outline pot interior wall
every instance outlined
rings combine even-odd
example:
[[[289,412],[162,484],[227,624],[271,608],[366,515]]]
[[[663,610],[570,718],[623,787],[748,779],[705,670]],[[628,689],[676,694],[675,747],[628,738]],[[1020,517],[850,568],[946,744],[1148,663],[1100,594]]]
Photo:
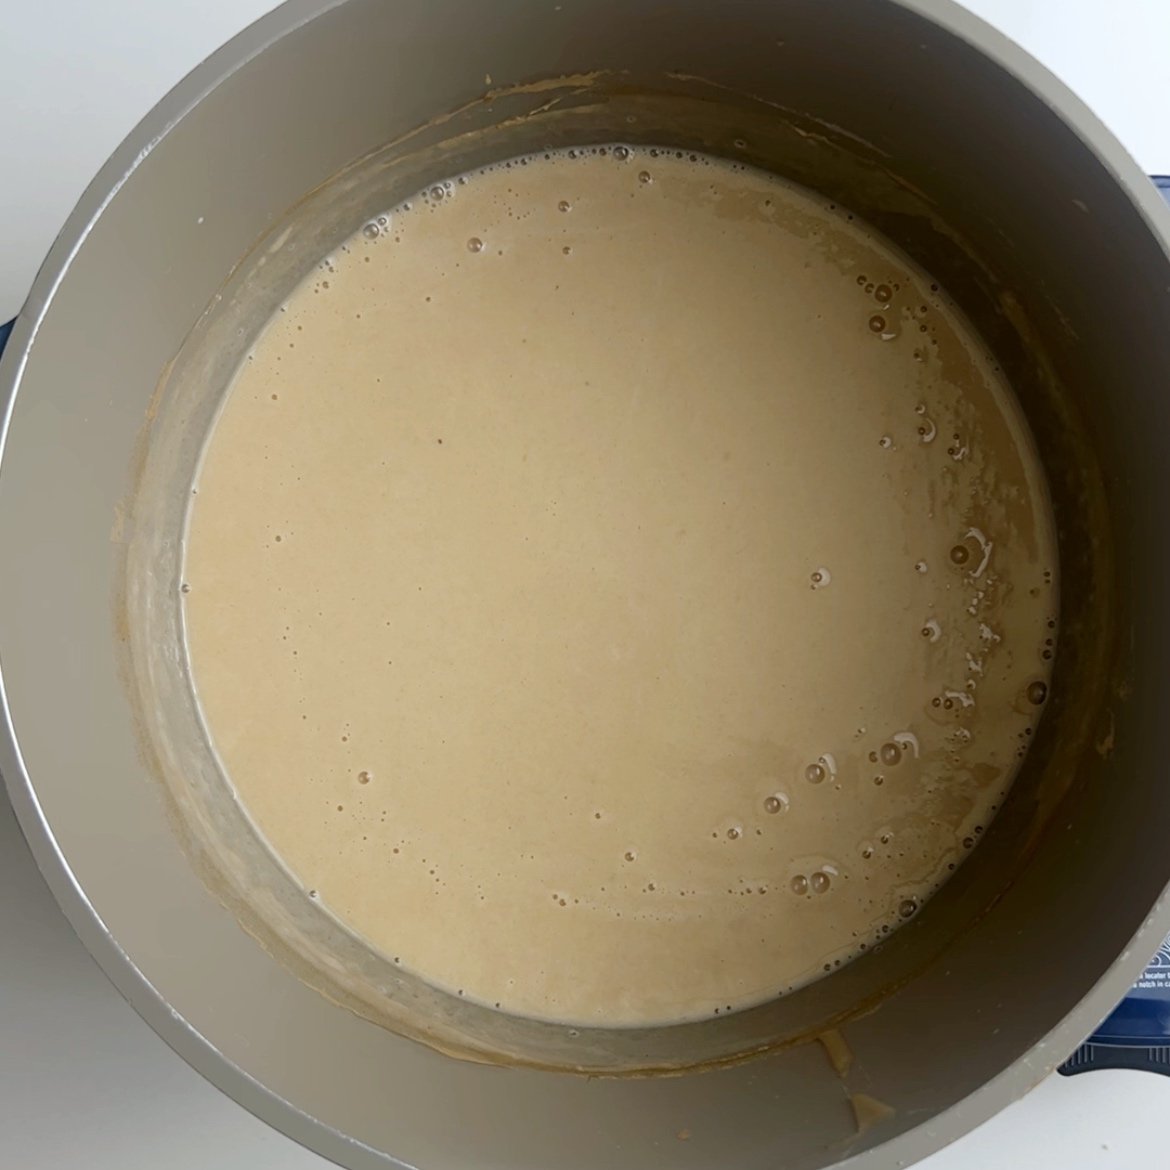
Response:
[[[377,1165],[383,1152],[420,1166],[764,1165],[790,1170],[826,1166],[905,1134],[898,1157],[924,1152],[966,1128],[957,1116],[920,1130],[1033,1050],[1015,1085],[1038,1079],[1066,1053],[1033,1049],[1125,950],[1170,876],[1162,845],[1170,820],[1155,710],[1168,638],[1155,602],[1167,593],[1165,528],[1170,494],[1157,438],[1168,408],[1157,392],[1170,369],[1167,256],[1116,181],[1043,101],[965,42],[891,2],[678,4],[597,0],[566,4],[349,1],[297,27],[237,68],[165,134],[96,220],[47,309],[22,374],[0,481],[0,535],[16,566],[0,594],[0,652],[14,725],[42,816],[93,910],[145,979],[226,1058],[233,1094],[272,1116],[259,1082],[307,1117],[281,1112],[281,1126],[351,1165]],[[268,870],[266,914],[256,919],[237,897],[261,863],[198,737],[177,647],[177,541],[190,471],[226,378],[266,314],[308,266],[360,223],[432,178],[542,145],[607,139],[668,143],[746,158],[830,195],[868,219],[938,277],[984,334],[1020,395],[1050,476],[1062,539],[1062,636],[1052,703],[1012,799],[971,861],[891,946],[774,1005],[695,1027],[583,1037],[450,1004],[422,986],[393,984],[351,948],[345,969],[305,966],[287,948],[346,953],[333,924],[293,919],[277,867]],[[758,1046],[787,1045],[751,1064],[676,1078],[618,1082],[454,1062],[371,1023],[389,996],[439,1021],[430,1038],[462,1052],[501,1051],[518,1061],[620,1071],[724,1060]],[[852,1058],[849,1069],[804,1040],[835,1024]],[[320,196],[307,195],[358,159],[366,159]],[[132,643],[133,685],[124,685],[125,643]],[[524,86],[566,75],[577,80],[545,89]],[[238,911],[265,948],[235,926]],[[309,991],[290,966],[337,1002]],[[198,864],[174,847],[178,830]],[[129,524],[120,508],[137,486]],[[264,26],[242,42],[258,49]]]

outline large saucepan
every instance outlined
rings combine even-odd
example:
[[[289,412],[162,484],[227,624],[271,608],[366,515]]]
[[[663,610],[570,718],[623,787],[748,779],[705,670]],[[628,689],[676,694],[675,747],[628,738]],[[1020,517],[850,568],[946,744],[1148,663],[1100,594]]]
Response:
[[[1170,928],[1170,803],[1162,706],[1170,687],[1170,458],[1170,212],[1117,144],[1073,97],[1024,55],[948,0],[492,0],[293,0],[204,63],[147,117],[92,184],[57,241],[15,326],[0,371],[6,430],[0,474],[0,657],[5,715],[0,767],[41,869],[83,940],[136,1008],[183,1056],[249,1109],[345,1166],[556,1170],[728,1166],[731,1170],[902,1167],[969,1129],[1050,1072],[1114,1005]],[[232,364],[293,281],[367,214],[465,166],[544,145],[601,140],[671,143],[747,159],[823,191],[870,220],[933,273],[978,326],[1017,388],[1050,476],[1062,543],[1061,641],[1050,705],[1014,794],[980,847],[941,894],[882,950],[771,1006],[680,1030],[576,1035],[424,1000],[427,990],[363,980],[358,959],[304,963],[240,895],[246,849],[200,804],[193,778],[208,762],[174,748],[185,675],[172,614],[185,476]],[[466,1055],[503,1052],[512,1068],[454,1059],[384,1026],[410,994],[445,1025],[431,1038]],[[690,1064],[711,1066],[674,1077],[587,1077],[566,1073],[677,1069]]]

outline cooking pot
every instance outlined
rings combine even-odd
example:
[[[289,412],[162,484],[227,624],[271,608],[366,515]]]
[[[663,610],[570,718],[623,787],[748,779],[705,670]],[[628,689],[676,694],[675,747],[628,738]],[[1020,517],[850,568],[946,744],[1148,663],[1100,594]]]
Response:
[[[1170,571],[1170,464],[1160,446],[1170,422],[1170,213],[1127,155],[1081,104],[1023,53],[948,0],[678,0],[493,0],[292,0],[216,53],[163,100],[95,178],[56,242],[14,327],[0,370],[5,426],[0,478],[0,655],[4,718],[0,768],[39,866],[82,939],[131,1003],[175,1049],[234,1098],[299,1141],[345,1165],[577,1170],[724,1165],[734,1170],[903,1167],[962,1134],[1048,1074],[1111,1009],[1170,929],[1170,788],[1162,780]],[[696,1026],[603,1032],[509,1019],[386,974],[333,925],[302,914],[196,734],[176,601],[183,516],[196,456],[233,367],[297,279],[370,214],[453,172],[539,147],[601,141],[672,145],[738,158],[814,188],[871,222],[937,278],[982,334],[1019,396],[1049,478],[1061,545],[1061,636],[1049,707],[1010,799],[978,849],[936,898],[882,949],[773,1004]]]

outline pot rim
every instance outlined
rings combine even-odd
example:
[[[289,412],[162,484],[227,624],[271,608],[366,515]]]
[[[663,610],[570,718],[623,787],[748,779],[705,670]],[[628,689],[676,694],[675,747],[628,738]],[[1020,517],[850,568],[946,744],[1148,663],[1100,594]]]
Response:
[[[392,1156],[359,1142],[297,1108],[226,1057],[168,1004],[105,926],[60,849],[20,753],[0,667],[0,769],[20,825],[41,872],[72,927],[115,987],[154,1031],[205,1078],[252,1113],[297,1142],[340,1164],[407,1165]],[[173,128],[211,92],[269,46],[347,0],[289,0],[248,26],[189,73],[146,114],[94,177],[63,226],[40,269],[13,328],[0,365],[0,460],[26,362],[42,321],[91,228],[128,179]],[[1170,931],[1170,889],[1163,892],[1123,952],[1067,1016],[1029,1051],[980,1088],[932,1120],[839,1163],[840,1170],[877,1170],[916,1162],[974,1129],[1047,1077],[1117,1005]],[[1116,137],[1062,81],[1006,36],[952,0],[890,0],[975,48],[1043,100],[1100,160],[1170,258],[1170,208]]]

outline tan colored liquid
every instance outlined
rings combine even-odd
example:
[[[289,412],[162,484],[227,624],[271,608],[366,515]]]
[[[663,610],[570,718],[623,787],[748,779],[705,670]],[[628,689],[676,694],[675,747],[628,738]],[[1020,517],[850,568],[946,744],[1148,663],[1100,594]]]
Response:
[[[919,272],[860,223],[767,175],[704,159],[615,147],[515,161],[436,189],[358,233],[305,282],[271,323],[236,379],[206,451],[188,531],[185,612],[194,680],[211,735],[245,808],[306,889],[383,952],[440,986],[512,1012],[570,1022],[622,1025],[696,1018],[765,1001],[849,960],[916,912],[975,842],[1007,791],[1042,702],[1055,624],[1055,546],[1041,478],[1012,399],[977,343]]]

